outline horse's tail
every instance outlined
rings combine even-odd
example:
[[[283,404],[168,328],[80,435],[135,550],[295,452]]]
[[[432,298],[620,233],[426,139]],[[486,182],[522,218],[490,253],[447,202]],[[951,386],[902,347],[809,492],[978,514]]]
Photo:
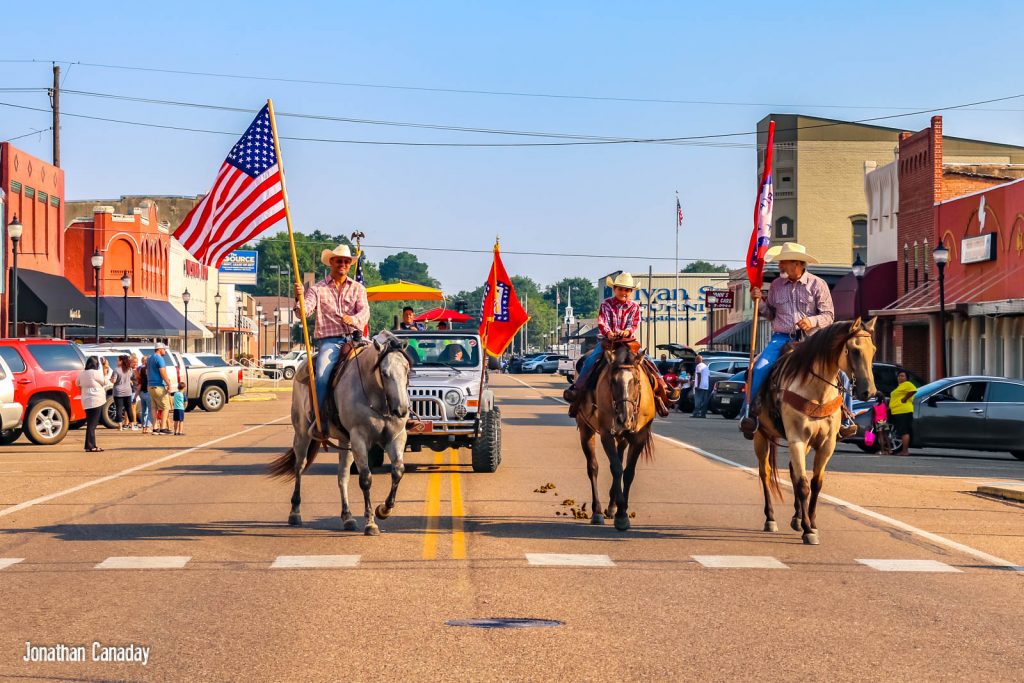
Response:
[[[782,492],[777,461],[778,443],[773,439],[767,439],[768,445],[768,462],[770,470],[770,475],[768,484],[770,492],[780,502],[785,500]]]
[[[653,430],[649,424],[645,437],[640,455],[643,460],[647,462],[653,462],[654,440],[654,435]]]
[[[271,478],[278,478],[293,479],[295,476],[296,454],[294,448],[290,448],[287,452],[277,458],[268,466],[267,473]],[[303,472],[307,471],[310,467],[318,454],[320,447],[320,442],[312,441],[308,449]]]

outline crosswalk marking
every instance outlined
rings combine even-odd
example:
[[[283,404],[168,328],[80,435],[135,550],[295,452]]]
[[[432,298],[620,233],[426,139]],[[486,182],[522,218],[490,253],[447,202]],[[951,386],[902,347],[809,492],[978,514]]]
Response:
[[[887,559],[857,559],[856,561],[878,571],[891,572],[929,572],[960,573],[961,570],[939,561],[933,560]]]
[[[360,555],[298,555],[296,556],[278,556],[270,567],[274,569],[313,568],[350,568],[358,566]]]
[[[733,568],[756,569],[788,569],[787,565],[773,557],[767,556],[718,555],[693,555],[692,558],[703,566],[710,568]]]
[[[173,569],[184,568],[191,558],[190,556],[123,556],[119,557],[110,557],[97,565],[95,569]]]
[[[13,565],[24,561],[24,558],[0,558],[0,570],[4,569]]]
[[[607,555],[589,554],[538,553],[526,553],[528,564],[535,566],[562,566],[585,567],[614,567],[615,563]]]

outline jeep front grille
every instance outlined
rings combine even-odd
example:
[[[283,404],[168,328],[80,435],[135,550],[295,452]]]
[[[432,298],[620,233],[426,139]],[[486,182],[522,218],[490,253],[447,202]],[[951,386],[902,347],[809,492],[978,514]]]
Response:
[[[420,419],[441,421],[445,420],[445,415],[443,399],[444,389],[411,388],[409,390],[411,402],[411,408]]]

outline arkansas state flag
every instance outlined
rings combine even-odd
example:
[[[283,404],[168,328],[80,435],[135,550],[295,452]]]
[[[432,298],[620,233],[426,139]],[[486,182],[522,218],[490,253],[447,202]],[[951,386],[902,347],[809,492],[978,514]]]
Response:
[[[494,249],[494,261],[485,288],[480,333],[487,352],[491,355],[497,357],[503,353],[520,329],[530,319],[517,298],[514,288],[501,260],[499,247],[496,242]]]
[[[752,288],[761,288],[763,284],[763,271],[765,264],[765,254],[769,247],[771,236],[773,205],[772,164],[775,123],[772,119],[769,124],[764,169],[754,210],[754,225],[748,248],[746,263],[747,274]]]

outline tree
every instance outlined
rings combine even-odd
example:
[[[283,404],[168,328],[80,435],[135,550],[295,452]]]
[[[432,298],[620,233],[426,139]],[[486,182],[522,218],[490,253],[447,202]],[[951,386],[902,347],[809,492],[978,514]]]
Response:
[[[293,270],[290,247],[287,232],[282,231],[272,236],[264,238],[254,246],[245,247],[258,251],[257,284],[253,287],[244,287],[245,291],[258,296],[264,295],[269,296],[278,294],[289,295],[296,277],[293,271],[290,282],[286,279],[288,272]],[[326,268],[321,262],[320,257],[323,249],[333,249],[340,244],[351,244],[345,236],[332,236],[317,230],[310,234],[294,233],[297,259],[300,271],[299,280],[303,273],[313,272],[317,280],[325,274]]]
[[[698,259],[687,264],[680,272],[685,273],[724,273],[729,271],[729,267],[724,264],[713,264],[708,261],[702,259]]]
[[[571,291],[571,297],[574,314],[577,318],[589,318],[596,317],[600,303],[599,292],[593,282],[584,277],[573,277],[562,279],[544,293],[544,299],[553,304],[556,300],[555,290],[559,290],[562,307],[567,303],[567,292]]]
[[[405,250],[396,254],[390,255],[383,260],[380,264],[379,270],[384,282],[391,283],[402,280],[432,287],[439,287],[439,282],[430,277],[427,264],[423,263],[413,254]]]

